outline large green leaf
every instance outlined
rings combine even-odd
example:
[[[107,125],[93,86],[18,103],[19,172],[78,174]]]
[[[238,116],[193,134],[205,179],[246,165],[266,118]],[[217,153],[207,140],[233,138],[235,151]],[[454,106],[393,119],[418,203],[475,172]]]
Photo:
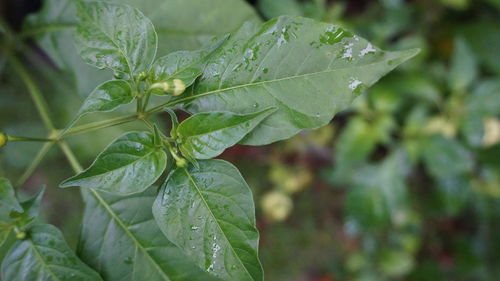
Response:
[[[179,143],[179,147],[182,153],[198,159],[207,159],[215,157],[221,154],[225,149],[234,145],[237,143],[250,132],[263,120],[274,112],[277,108],[268,108],[258,112],[247,114],[236,114],[229,112],[217,112],[199,113],[192,116],[187,119],[180,124],[176,131]]]
[[[8,206],[13,209],[18,211],[22,213],[23,209],[19,203],[15,195],[14,189],[9,180],[5,178],[1,177],[0,178],[0,203]]]
[[[176,169],[168,178],[162,188],[153,206],[153,214],[159,226],[168,239],[184,250],[201,268],[225,280],[263,280],[263,273],[258,257],[258,240],[259,236],[256,227],[253,201],[251,191],[239,172],[233,165],[222,160],[203,160],[198,162],[200,167],[180,168]]]
[[[16,242],[12,247],[2,262],[1,273],[2,280],[23,281],[59,281],[66,280],[95,281],[102,280],[98,274],[77,258],[66,243],[61,232],[56,227],[46,224],[37,224],[30,228],[26,239]]]
[[[194,50],[199,48],[213,37],[236,29],[246,20],[260,20],[256,12],[243,0],[115,0],[111,2],[130,4],[144,13],[155,25],[159,38],[159,44],[158,55],[165,55],[171,52],[181,50]],[[25,32],[35,35],[36,41],[56,64],[60,68],[69,72],[73,77],[79,93],[86,95],[98,84],[110,78],[109,74],[98,70],[82,62],[74,46],[72,34],[76,25],[74,3],[69,0],[44,0],[44,5],[39,12],[28,17],[24,28]]]
[[[150,20],[139,11],[131,6],[101,2],[77,2],[77,15],[79,22],[75,35],[75,44],[84,61],[101,69],[106,68],[112,69],[117,73],[127,74],[131,78],[143,71],[147,71],[155,58],[157,46],[157,36],[153,25]]]
[[[83,195],[86,203],[79,247],[79,256],[92,267],[96,269],[106,281],[164,281],[168,280],[177,281],[210,281],[216,279],[196,267],[189,258],[184,255],[180,249],[166,239],[154,220],[150,207],[153,203],[156,190],[149,190],[143,193],[125,197],[105,194],[92,190],[84,190]]]
[[[187,107],[191,112],[228,111],[239,113],[246,113],[276,105],[278,111],[263,122],[243,140],[244,144],[260,145],[291,137],[302,129],[317,128],[328,123],[336,112],[345,109],[364,88],[370,86],[386,73],[416,54],[417,50],[394,52],[385,52],[373,46],[365,40],[335,25],[317,22],[306,18],[284,16],[270,21],[262,25],[250,23],[246,24],[212,55],[199,81],[195,83],[192,97],[186,97],[183,101],[194,99]]]
[[[115,140],[98,155],[96,159],[88,169],[68,179],[61,183],[60,187],[78,186],[96,189],[112,193],[124,195],[142,191],[153,184],[163,172],[166,166],[167,157],[162,148],[155,146],[154,137],[151,133],[145,132],[130,132],[121,136]]]

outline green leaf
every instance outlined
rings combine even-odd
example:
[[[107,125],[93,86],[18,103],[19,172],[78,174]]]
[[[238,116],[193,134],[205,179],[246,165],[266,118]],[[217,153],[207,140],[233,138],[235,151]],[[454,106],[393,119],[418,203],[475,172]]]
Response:
[[[96,189],[116,194],[125,195],[142,191],[153,184],[163,172],[166,166],[167,157],[165,152],[154,144],[154,136],[148,132],[130,132],[121,136],[116,139],[98,155],[96,159],[88,169],[68,179],[61,183],[60,187],[78,186]]]
[[[302,7],[297,0],[259,0],[258,5],[259,9],[263,14],[268,19],[283,15],[298,16],[304,16],[304,12]]]
[[[19,212],[22,212],[23,210],[18,201],[15,195],[14,189],[9,180],[5,178],[1,177],[0,178],[0,203],[6,205],[15,210]]]
[[[79,1],[77,7],[77,15],[79,22],[75,35],[75,44],[80,54],[84,61],[101,69],[106,68],[112,69],[117,73],[127,74],[131,80],[141,71],[148,71],[150,66],[155,58],[157,46],[157,36],[153,25],[149,19],[144,16],[141,12],[131,6],[101,2],[91,2],[87,3]]]
[[[93,281],[103,280],[98,274],[78,259],[76,255],[71,250],[66,243],[61,232],[56,227],[46,224],[37,224],[30,228],[26,239],[16,242],[3,260],[1,268],[1,274],[2,280],[31,281],[49,281],[70,280]]]
[[[405,222],[408,214],[408,205],[409,198],[407,192],[407,187],[405,182],[408,171],[407,159],[402,150],[395,150],[392,154],[379,163],[365,166],[358,168],[356,174],[350,183],[350,187],[346,200],[346,213],[348,218],[360,228],[366,230],[381,229],[389,223],[401,224]]]
[[[186,87],[192,85],[197,77],[198,77],[202,74],[202,70],[208,58],[223,42],[227,40],[228,34],[221,39],[217,40],[213,43],[197,51],[180,51],[172,53],[158,59],[153,65],[151,70],[152,78],[154,82],[170,81],[174,79],[179,79],[183,81]]]
[[[268,108],[258,112],[247,114],[236,114],[229,112],[217,112],[199,113],[192,116],[187,119],[180,124],[176,131],[178,138],[179,148],[183,154],[188,155],[197,159],[207,159],[215,157],[221,154],[225,149],[234,145],[242,139],[267,117],[271,115],[277,108]]]
[[[153,214],[159,226],[168,239],[183,249],[186,254],[191,257],[199,267],[225,280],[263,280],[263,273],[258,257],[258,232],[256,228],[254,204],[250,189],[237,169],[229,163],[221,160],[203,160],[198,162],[199,168],[191,167],[187,169],[181,168],[176,169],[168,178],[163,186],[153,206]]]
[[[114,80],[105,82],[100,85],[87,97],[82,106],[77,114],[77,118],[85,114],[95,112],[104,112],[111,111],[115,109],[121,105],[127,104],[133,101],[134,97],[130,86],[127,81],[121,80]]]
[[[14,210],[8,215],[12,218],[19,220],[19,224],[25,227],[31,223],[38,217],[41,203],[45,190],[45,186],[42,186],[38,192],[31,198],[21,202],[21,206],[23,210],[22,213]]]
[[[94,89],[96,85],[112,78],[111,73],[99,70],[83,62],[74,44],[73,35],[76,25],[76,9],[72,0],[44,0],[42,8],[37,13],[29,15],[24,23],[23,30],[26,34],[30,34],[35,41],[58,68],[66,72],[71,78],[77,92],[82,96],[86,96]]]
[[[398,65],[417,54],[417,50],[390,52],[382,51],[363,39],[337,26],[298,17],[280,17],[262,25],[247,23],[243,26],[212,55],[203,74],[194,86],[192,96],[186,97],[185,101],[194,100],[186,106],[190,112],[228,111],[238,113],[246,113],[275,105],[279,110],[260,124],[243,140],[243,144],[260,145],[291,137],[303,129],[311,129],[320,127],[328,123],[333,117],[335,113],[348,107],[354,98],[358,96],[363,89],[371,85]]]
[[[442,178],[461,174],[472,170],[473,166],[473,161],[472,154],[461,143],[454,139],[444,137],[440,135],[435,135],[423,141],[422,152],[423,161],[431,175]]]
[[[157,30],[159,37],[159,55],[165,55],[174,51],[183,50],[196,50],[208,42],[214,37],[234,30],[240,27],[243,22],[250,20],[256,22],[260,21],[259,16],[249,4],[243,0],[115,0],[115,2],[121,1],[131,5],[139,9],[152,20]]]
[[[153,203],[156,190],[147,190],[146,192],[126,197],[100,193],[93,190],[83,190],[85,206],[79,249],[79,256],[88,264],[99,272],[106,281],[164,281],[168,280],[177,281],[211,281],[215,279],[195,266],[190,259],[183,254],[181,250],[165,238],[154,220],[150,207]]]
[[[135,99],[130,86],[125,80],[112,80],[103,83],[95,88],[85,100],[75,117],[66,128],[64,132],[70,128],[85,114],[97,112],[108,112],[113,110],[122,105],[128,104]]]
[[[448,77],[448,83],[451,90],[455,92],[459,91],[463,91],[467,89],[473,81],[475,81],[478,75],[478,64],[473,52],[469,47],[467,43],[464,39],[460,38],[456,38],[454,42],[454,50],[452,58],[451,65]]]
[[[8,238],[8,237],[14,226],[13,224],[8,222],[4,222],[0,221],[0,247],[3,245]]]
[[[162,56],[178,50],[196,50],[216,36],[232,31],[239,27],[244,21],[249,20],[259,21],[259,15],[243,0],[114,0],[113,2],[129,4],[143,12],[146,16],[150,18],[156,28],[159,35],[159,42],[158,55]],[[34,35],[36,42],[57,66],[71,75],[79,93],[84,96],[93,90],[94,86],[111,78],[110,74],[98,70],[83,62],[79,56],[73,41],[73,33],[76,25],[74,1],[68,0],[45,0],[42,9],[35,14],[29,16],[24,27],[24,32]]]

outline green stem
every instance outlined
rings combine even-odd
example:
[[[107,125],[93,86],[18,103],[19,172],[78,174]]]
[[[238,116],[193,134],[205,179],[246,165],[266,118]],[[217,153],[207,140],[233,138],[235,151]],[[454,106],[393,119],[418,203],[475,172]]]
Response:
[[[96,130],[121,124],[126,123],[137,120],[138,118],[137,114],[131,114],[133,115],[128,115],[106,120],[89,123],[74,127],[69,129],[59,137],[60,139],[78,134],[89,132]]]
[[[22,186],[26,181],[29,177],[35,170],[38,166],[45,156],[50,150],[54,144],[54,142],[49,142],[44,144],[30,164],[17,181],[15,186]]]
[[[77,173],[79,173],[83,171],[83,169],[72,151],[64,140],[62,140],[59,142],[59,146],[63,152],[71,166],[73,170]]]
[[[10,54],[6,54],[12,66],[19,75],[27,87],[38,111],[46,128],[50,131],[54,131],[54,126],[50,118],[49,111],[46,103],[40,91],[33,80],[28,72],[18,59],[14,56]]]
[[[9,142],[23,141],[40,142],[52,142],[56,141],[56,139],[46,138],[36,138],[32,137],[14,136],[9,135],[8,134],[7,139]]]

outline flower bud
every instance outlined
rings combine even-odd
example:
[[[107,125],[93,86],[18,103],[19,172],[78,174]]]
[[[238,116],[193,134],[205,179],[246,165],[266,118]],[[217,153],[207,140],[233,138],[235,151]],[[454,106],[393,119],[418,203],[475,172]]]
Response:
[[[26,233],[24,231],[20,231],[16,233],[16,239],[21,240],[25,239],[26,237]]]
[[[5,133],[1,132],[0,133],[0,147],[1,147],[5,146],[8,141],[8,137]]]
[[[177,159],[176,162],[176,166],[180,168],[183,168],[187,166],[187,161],[185,159],[181,158],[179,159]]]
[[[185,91],[186,87],[184,82],[182,80],[178,79],[174,79],[173,82],[173,86],[174,86],[172,94],[176,96],[177,96],[181,94]]]

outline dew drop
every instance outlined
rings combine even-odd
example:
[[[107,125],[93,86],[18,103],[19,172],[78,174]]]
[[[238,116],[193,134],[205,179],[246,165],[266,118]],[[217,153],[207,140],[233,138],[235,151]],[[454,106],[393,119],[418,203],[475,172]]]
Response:
[[[126,264],[132,264],[132,258],[131,257],[127,257],[122,261]]]
[[[253,106],[254,108],[258,108],[259,106],[259,104],[258,103],[254,103]]]

